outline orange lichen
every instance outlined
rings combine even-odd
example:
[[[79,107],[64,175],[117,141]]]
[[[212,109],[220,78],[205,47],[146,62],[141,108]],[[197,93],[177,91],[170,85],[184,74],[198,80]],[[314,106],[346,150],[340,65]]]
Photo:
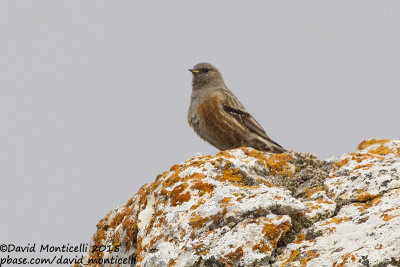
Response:
[[[112,211],[110,211],[105,218],[101,219],[97,225],[96,226],[98,230],[102,230],[107,231],[107,230],[109,227],[108,220],[112,213]]]
[[[324,191],[321,187],[316,187],[309,189],[310,190],[304,189],[308,191],[304,194],[304,198],[310,199],[312,195],[313,195],[317,192]]]
[[[306,206],[312,209],[317,209],[321,208],[321,205],[316,205],[313,203],[308,202],[307,204],[306,202]]]
[[[136,220],[133,220],[129,217],[125,217],[122,223],[122,229],[125,230],[124,244],[126,249],[126,250],[130,250],[131,246],[136,242],[137,234],[138,233],[137,224]]]
[[[259,164],[266,165],[268,169],[272,175],[279,174],[283,176],[285,176],[292,177],[293,175],[291,167],[287,164],[293,159],[292,155],[288,154],[289,153],[275,154],[269,155],[269,158],[265,153],[258,151],[254,149],[250,150],[246,148],[241,148],[245,154],[251,157],[253,157],[257,159]]]
[[[275,185],[271,182],[261,178],[257,178],[257,183],[258,181],[259,185],[253,185],[253,188],[257,188],[261,186],[261,184],[262,184],[268,187],[276,187],[276,185]]]
[[[369,154],[370,153],[378,155],[383,156],[387,155],[391,153],[395,153],[393,152],[395,151],[390,148],[383,145],[380,145],[380,146],[373,150],[369,150]]]
[[[120,236],[117,231],[112,238],[112,245],[111,250],[115,250],[115,248],[118,248],[116,247],[120,246],[121,242],[120,241]]]
[[[180,234],[180,238],[181,240],[185,238],[184,237],[186,236],[186,230],[184,229],[182,229]]]
[[[171,258],[168,263],[167,267],[172,267],[176,265],[176,260],[172,258]]]
[[[356,257],[352,254],[350,253],[348,253],[341,258],[342,262],[338,264],[337,263],[336,261],[334,266],[338,267],[342,267],[347,266],[347,264],[349,260],[349,259],[353,262],[357,261],[356,260]]]
[[[327,231],[328,229],[330,233],[332,233],[336,231],[336,227],[326,227]]]
[[[229,158],[235,158],[235,156],[234,156],[227,151],[221,151],[217,153],[216,156],[218,156],[223,157],[228,159]]]
[[[398,216],[398,214],[388,214],[388,212],[398,209],[399,208],[390,208],[392,209],[388,209],[384,211],[383,210],[383,214],[382,216],[384,221],[388,221]]]
[[[146,192],[154,192],[158,187],[161,183],[161,179],[156,179],[156,181],[150,184],[147,189]],[[165,178],[161,175],[160,175],[156,177],[160,177]]]
[[[371,194],[362,190],[358,190],[357,193],[358,193],[357,200],[358,201],[363,202],[371,200],[380,196],[379,194]]]
[[[234,251],[223,256],[226,258],[230,260],[231,261],[236,261],[241,258],[242,258],[244,254],[243,249],[244,248],[240,247],[238,248]]]
[[[116,213],[112,220],[111,221],[109,225],[111,228],[115,229],[116,227],[116,226],[120,225],[126,214],[127,213],[133,213],[133,211],[129,209],[125,208],[123,212]],[[127,212],[128,209],[131,212]]]
[[[272,249],[264,240],[262,240],[257,244],[255,244],[252,248],[253,250],[257,250],[263,253],[265,253],[273,250]]]
[[[194,209],[196,209],[201,205],[203,204],[207,201],[203,198],[202,198],[198,200],[196,204],[192,205],[191,207],[192,211]]]
[[[262,234],[270,240],[273,240],[278,239],[282,232],[282,228],[281,226],[270,223],[266,223],[263,227]]]
[[[347,217],[334,217],[330,219],[325,222],[326,223],[321,224],[321,226],[324,226],[332,223],[339,224],[343,222],[346,222],[350,219]]]
[[[173,206],[177,206],[178,204],[179,203],[186,202],[190,200],[191,198],[190,192],[187,192],[183,194],[180,194],[176,196],[171,199],[171,205]]]
[[[134,200],[137,198],[135,196],[131,198],[125,205],[125,207],[131,206],[134,202]]]
[[[148,224],[147,223],[146,231],[147,235],[151,231],[155,222],[162,213],[161,209],[160,211],[159,211],[152,216]]]
[[[178,171],[181,166],[182,165],[176,164],[172,165],[170,168],[170,172],[175,171],[175,172]]]
[[[249,150],[249,149],[245,147],[241,147],[242,150],[247,156],[252,157],[257,159],[259,163],[264,165],[267,158],[266,154],[255,149],[253,149]]]
[[[200,180],[205,178],[205,175],[202,173],[194,173],[186,177],[186,179],[198,179]]]
[[[238,168],[231,169],[227,163],[224,167],[221,179],[223,181],[237,182],[241,182],[242,181],[242,177],[240,173]]]
[[[351,160],[353,160],[359,163],[365,160],[376,159],[383,159],[385,158],[381,156],[374,154],[376,155],[369,153],[350,153],[347,155],[351,156]]]
[[[149,247],[151,248],[160,240],[165,236],[162,234],[159,235],[155,237],[150,240]]]
[[[139,207],[140,209],[144,209],[147,205],[147,198],[149,191],[143,187],[136,193],[136,195],[139,199]]]
[[[189,221],[189,223],[192,227],[196,229],[197,228],[202,228],[203,224],[209,220],[209,218],[208,217],[204,217],[204,218],[197,214],[195,214]]]
[[[373,163],[369,163],[369,164],[358,165],[353,168],[353,170],[362,169],[360,168],[364,169],[368,169],[373,166],[375,165]]]
[[[289,161],[293,159],[292,155],[285,153],[281,153],[283,154],[274,154],[269,157],[266,161],[265,163],[272,175],[274,175],[277,173],[283,176],[292,177],[293,175],[291,167],[288,164]]]
[[[174,187],[174,188],[169,194],[169,195],[171,198],[171,204],[172,206],[176,206],[180,203],[189,201],[191,198],[190,192],[187,192],[183,194],[182,193],[188,186],[188,184],[184,183]]]
[[[349,162],[350,158],[346,158],[342,160],[343,161],[333,163],[332,166],[332,168],[336,169],[340,168],[345,165]]]
[[[213,222],[213,223],[218,224],[222,219],[221,215],[219,214],[214,214],[216,215],[211,215],[210,217]],[[223,216],[226,212],[226,207],[223,211]]]
[[[307,258],[308,261],[314,258],[316,258],[320,256],[320,254],[316,252],[318,251],[316,250],[308,250],[306,253],[308,257]]]
[[[287,266],[285,265],[291,262],[296,258],[299,253],[299,252],[295,250],[291,250],[291,253],[287,259],[282,265],[285,266]]]
[[[299,244],[305,240],[306,235],[303,233],[299,233],[296,238],[296,239],[295,243],[298,244]]]
[[[103,257],[103,252],[100,252],[99,249],[95,250],[96,246],[97,248],[101,247],[103,239],[104,241],[106,237],[106,232],[103,230],[99,230],[94,234],[93,239],[93,245],[95,246],[91,246],[91,248],[89,252],[91,258],[98,258],[98,259]]]
[[[178,182],[181,178],[179,176],[177,172],[175,172],[166,179],[163,182],[163,186],[164,188],[169,187],[173,185]]]
[[[333,204],[333,202],[332,201],[320,198],[321,199],[317,199],[316,202],[320,204]]]
[[[306,251],[306,253],[307,257],[305,257],[301,259],[300,260],[301,266],[303,267],[307,266],[308,261],[310,261],[312,259],[319,257],[320,254],[315,251],[317,250],[310,250]]]
[[[190,186],[190,189],[194,190],[197,189],[200,193],[203,192],[207,192],[209,193],[213,191],[214,187],[215,186],[209,183],[203,183],[203,182],[199,180],[194,183],[194,184]],[[201,194],[202,195],[205,193]]]
[[[202,250],[203,252],[204,245],[205,247],[204,243],[200,242],[201,243],[193,244],[192,243],[193,248],[199,253],[201,253]]]
[[[229,203],[231,199],[231,197],[225,197],[218,202],[221,203],[221,208],[224,208],[230,205],[234,205],[233,204],[229,204]]]
[[[362,150],[369,146],[376,144],[382,144],[382,145],[390,141],[389,139],[372,139],[370,140],[365,140],[361,142],[358,146],[358,149],[361,150]]]
[[[370,200],[365,202],[366,203],[353,203],[354,206],[358,206],[358,210],[361,212],[362,212],[371,207],[375,205],[380,203],[381,201],[381,196],[377,197],[376,197]]]

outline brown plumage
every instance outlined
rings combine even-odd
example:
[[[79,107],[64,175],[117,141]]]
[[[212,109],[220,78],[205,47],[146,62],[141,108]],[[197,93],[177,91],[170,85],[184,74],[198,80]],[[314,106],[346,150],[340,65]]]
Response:
[[[188,114],[188,120],[189,124],[201,138],[205,140],[220,150],[224,150],[244,146],[252,147],[261,151],[276,153],[281,153],[287,151],[269,137],[260,125],[246,110],[240,102],[226,86],[218,69],[208,63],[200,63],[189,70],[193,73],[191,101]]]

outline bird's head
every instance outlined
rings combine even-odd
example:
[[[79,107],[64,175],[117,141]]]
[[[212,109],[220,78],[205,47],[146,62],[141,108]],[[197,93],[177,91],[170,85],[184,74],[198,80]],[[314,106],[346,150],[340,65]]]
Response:
[[[209,63],[200,63],[195,65],[192,69],[189,69],[190,72],[192,72],[193,76],[192,84],[194,89],[199,89],[204,86],[219,86],[224,85],[224,82],[221,74],[218,69],[211,64]]]

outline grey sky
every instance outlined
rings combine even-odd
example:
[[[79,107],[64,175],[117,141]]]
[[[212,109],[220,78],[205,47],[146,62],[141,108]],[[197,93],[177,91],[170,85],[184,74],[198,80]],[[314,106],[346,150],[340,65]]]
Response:
[[[114,1],[5,1],[0,2],[0,165],[2,223],[0,229],[0,243],[14,242],[20,244],[45,242],[57,244],[87,242],[95,230],[95,225],[110,209],[123,204],[146,182],[153,181],[156,175],[174,164],[188,159],[198,152],[213,153],[218,151],[197,137],[187,123],[186,115],[191,91],[191,74],[186,70],[199,62],[208,61],[220,69],[228,86],[264,128],[272,139],[288,149],[316,154],[322,159],[350,151],[364,138],[399,138],[400,60],[400,2],[396,1],[183,1],[156,1],[152,2]]]

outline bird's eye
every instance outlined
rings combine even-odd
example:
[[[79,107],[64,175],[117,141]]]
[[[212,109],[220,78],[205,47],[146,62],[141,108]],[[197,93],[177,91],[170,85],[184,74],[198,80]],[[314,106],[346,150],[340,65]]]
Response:
[[[206,68],[202,70],[204,71],[202,72],[206,73],[210,71],[210,69]]]

